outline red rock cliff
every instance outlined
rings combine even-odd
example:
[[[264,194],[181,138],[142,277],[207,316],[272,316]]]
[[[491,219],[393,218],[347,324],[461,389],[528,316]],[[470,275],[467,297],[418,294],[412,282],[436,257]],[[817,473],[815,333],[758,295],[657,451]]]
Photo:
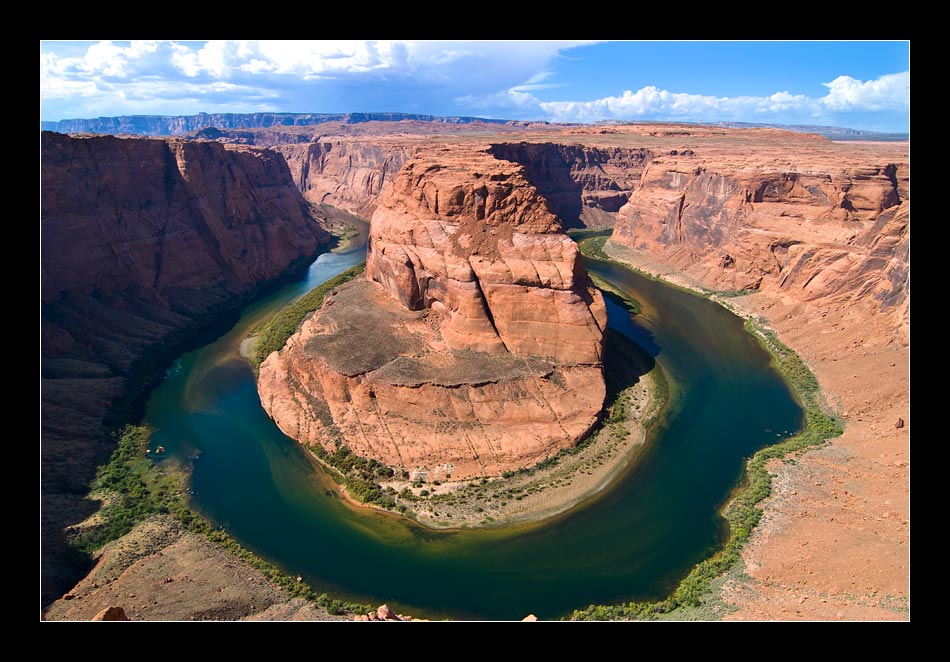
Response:
[[[653,151],[644,148],[597,147],[580,144],[506,142],[491,145],[491,153],[498,158],[518,163],[524,166],[526,175],[534,186],[545,196],[553,213],[557,215],[566,227],[601,227],[613,225],[616,213],[628,200],[632,191],[638,186],[643,169],[653,156]]]
[[[344,442],[355,452],[410,470],[420,466],[458,476],[493,475],[535,463],[576,442],[596,422],[605,394],[600,362],[607,314],[601,297],[584,272],[575,244],[560,232],[560,224],[518,166],[474,150],[458,151],[450,157],[410,161],[403,167],[373,215],[367,265],[368,278],[340,288],[282,349],[261,365],[259,389],[264,407],[284,432],[306,444],[320,444],[331,449]]]
[[[114,400],[125,392],[126,381],[142,358],[151,355],[156,346],[192,324],[195,318],[230,305],[295,264],[304,264],[328,239],[294,186],[282,156],[268,150],[172,140],[77,137],[42,133],[41,285],[42,295],[42,461],[44,594],[52,596],[71,585],[61,561],[63,528],[84,518],[92,504],[82,502],[96,466],[106,460],[114,444],[105,436],[104,418]]]
[[[876,306],[882,312],[893,313],[906,329],[909,222],[908,168],[905,160],[871,162],[858,148],[836,146],[837,154],[800,136],[795,149],[779,156],[766,144],[757,150],[724,152],[697,148],[696,153],[662,156],[653,160],[643,173],[641,185],[621,211],[611,240],[648,253],[653,260],[673,266],[713,289],[775,291],[802,301],[824,298]]]
[[[299,190],[309,202],[328,204],[345,209],[364,218],[370,218],[375,210],[378,198],[386,185],[390,183],[410,156],[413,149],[411,145],[378,140],[374,142],[352,141],[329,138],[321,141],[302,145],[281,145],[276,148],[285,156]]]

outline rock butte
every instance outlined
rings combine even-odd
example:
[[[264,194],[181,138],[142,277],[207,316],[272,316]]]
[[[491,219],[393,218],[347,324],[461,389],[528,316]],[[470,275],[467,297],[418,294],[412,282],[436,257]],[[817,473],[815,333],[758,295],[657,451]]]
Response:
[[[561,232],[560,222],[525,176],[523,167],[473,149],[460,149],[445,157],[411,160],[404,165],[372,215],[365,278],[339,288],[290,340],[284,349],[269,356],[260,367],[259,390],[264,408],[285,433],[309,445],[320,444],[330,451],[340,445],[398,468],[462,478],[492,475],[532,465],[579,440],[597,421],[605,394],[601,363],[606,312],[603,300],[585,273],[575,243]]]

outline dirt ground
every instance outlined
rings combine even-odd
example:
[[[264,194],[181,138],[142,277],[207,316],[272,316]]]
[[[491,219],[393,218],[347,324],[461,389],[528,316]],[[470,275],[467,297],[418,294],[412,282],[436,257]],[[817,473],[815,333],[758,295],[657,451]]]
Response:
[[[735,609],[724,620],[909,620],[910,469],[909,346],[892,315],[877,314],[872,308],[823,300],[805,303],[769,294],[758,293],[725,301],[738,312],[765,318],[784,343],[796,351],[815,373],[829,404],[842,413],[846,426],[844,434],[822,448],[772,463],[773,495],[762,504],[765,515],[742,554],[745,566],[739,578],[724,582],[720,598]],[[631,252],[618,251],[608,242],[607,252],[681,285],[696,286],[694,282],[659,265],[644,262]]]
[[[909,618],[910,468],[909,347],[901,341],[889,320],[848,306],[825,305],[818,309],[755,295],[735,301],[741,308],[769,319],[782,341],[799,352],[814,371],[827,397],[844,415],[847,429],[827,447],[806,453],[795,462],[774,462],[773,496],[764,503],[765,516],[743,553],[748,579],[724,585],[722,598],[740,608],[729,619],[877,620],[905,620]]]
[[[101,610],[112,606],[121,607],[131,621],[168,620],[193,621],[208,620],[346,620],[347,617],[332,616],[323,609],[300,599],[293,599],[258,571],[201,536],[183,531],[180,524],[168,517],[155,517],[142,522],[128,534],[104,547],[93,570],[62,598],[54,602],[43,616],[45,620],[90,620]]]

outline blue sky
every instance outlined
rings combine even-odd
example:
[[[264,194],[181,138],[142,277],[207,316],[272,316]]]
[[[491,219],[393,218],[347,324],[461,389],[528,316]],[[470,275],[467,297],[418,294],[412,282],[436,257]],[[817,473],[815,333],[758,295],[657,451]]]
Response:
[[[41,120],[137,114],[175,115],[202,112],[405,112],[573,122],[617,120],[733,121],[829,125],[904,133],[909,123],[909,42],[758,42],[382,41],[40,42]]]

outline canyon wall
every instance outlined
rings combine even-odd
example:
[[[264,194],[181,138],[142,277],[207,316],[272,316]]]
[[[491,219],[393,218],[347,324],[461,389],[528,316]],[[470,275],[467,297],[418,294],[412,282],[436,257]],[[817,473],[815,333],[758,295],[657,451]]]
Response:
[[[427,155],[449,149],[444,143],[422,132],[426,126],[415,123],[401,128],[406,134],[371,135],[370,131],[383,129],[378,122],[366,126],[366,135],[347,135],[349,126],[335,123],[324,126],[236,130],[202,129],[188,137],[237,144],[249,144],[271,147],[284,155],[298,188],[307,200],[316,204],[329,204],[371,219],[385,186],[392,182],[402,166],[415,155]],[[487,147],[487,152],[496,158],[522,164],[527,178],[546,200],[550,209],[566,228],[600,228],[612,226],[616,219],[616,213],[628,200],[653,152],[644,148],[598,147],[588,145],[547,142],[496,142]],[[417,138],[408,137],[413,132],[419,132]]]
[[[106,417],[115,400],[127,392],[129,379],[154,363],[160,345],[180,338],[200,319],[230,307],[296,265],[304,266],[329,239],[296,189],[283,158],[273,151],[214,143],[104,137],[75,138],[44,131],[41,139],[42,177],[41,210],[42,475],[44,595],[53,596],[69,587],[73,579],[64,563],[63,528],[84,518],[95,506],[83,500],[97,465],[105,461],[115,444],[107,437]]]
[[[458,149],[451,155],[408,161],[385,192],[372,219],[365,279],[341,287],[283,348],[261,364],[259,389],[264,407],[284,432],[306,444],[332,449],[344,443],[355,452],[407,470],[426,469],[431,477],[448,473],[457,478],[496,474],[534,464],[579,440],[597,420],[605,393],[601,364],[606,311],[602,298],[585,273],[574,242],[561,233],[561,226],[519,165],[495,159],[483,151]]]
[[[328,139],[307,144],[284,144],[276,147],[284,156],[297,186],[305,199],[316,204],[327,204],[344,209],[364,218],[371,218],[384,187],[391,182],[415,149],[411,144],[385,141],[352,141]]]
[[[648,254],[651,260],[674,267],[713,290],[769,290],[804,302],[817,299],[873,305],[881,312],[893,313],[906,332],[908,309],[909,190],[907,161],[860,162],[844,149],[836,160],[787,161],[778,167],[762,155],[732,154],[727,158],[703,158],[702,154],[665,155],[652,160],[642,175],[641,184],[621,211],[611,241]]]
[[[524,166],[526,175],[531,182],[547,200],[552,212],[560,218],[565,227],[603,227],[612,225],[617,211],[628,201],[633,190],[638,186],[642,171],[654,154],[647,148],[598,147],[576,144],[506,142],[491,145],[490,153],[498,158],[518,163]]]

